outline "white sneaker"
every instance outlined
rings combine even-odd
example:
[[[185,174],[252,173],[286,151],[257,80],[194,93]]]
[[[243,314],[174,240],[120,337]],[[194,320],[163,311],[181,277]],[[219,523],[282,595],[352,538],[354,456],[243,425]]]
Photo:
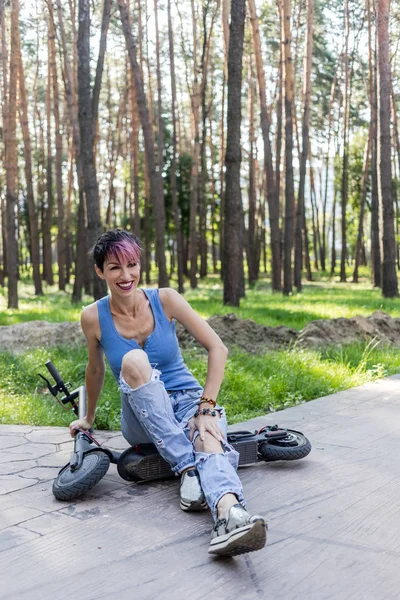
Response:
[[[262,549],[266,543],[267,524],[261,516],[252,516],[245,510],[241,504],[236,504],[229,509],[228,519],[218,519],[212,532],[212,537],[208,552],[216,555],[233,556]]]
[[[183,511],[193,511],[206,510],[208,507],[201,487],[199,475],[197,470],[193,469],[184,473],[181,478],[180,493],[180,506]]]

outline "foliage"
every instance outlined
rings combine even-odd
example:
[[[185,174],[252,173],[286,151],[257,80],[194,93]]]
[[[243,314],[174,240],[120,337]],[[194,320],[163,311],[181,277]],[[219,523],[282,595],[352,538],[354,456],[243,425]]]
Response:
[[[321,351],[294,348],[256,356],[234,350],[229,356],[224,380],[219,397],[219,402],[226,407],[229,422],[234,423],[291,406],[371,381],[398,371],[400,350],[353,344],[341,349],[331,348]],[[65,411],[49,393],[37,373],[47,374],[43,363],[50,357],[56,365],[65,380],[71,381],[74,387],[83,383],[86,360],[86,349],[56,348],[31,351],[17,357],[4,353],[0,354],[0,423],[65,426],[75,418],[72,412]],[[120,421],[120,401],[117,386],[110,370],[107,366],[104,389],[97,409],[95,427],[99,429],[118,429]],[[207,366],[206,358],[203,353],[192,350],[184,352],[185,361],[199,381],[204,384]]]

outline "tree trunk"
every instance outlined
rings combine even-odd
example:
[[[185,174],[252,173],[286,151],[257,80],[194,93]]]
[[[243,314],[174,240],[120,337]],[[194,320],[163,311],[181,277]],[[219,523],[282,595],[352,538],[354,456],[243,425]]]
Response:
[[[257,279],[257,259],[256,255],[257,249],[256,226],[256,205],[257,199],[256,184],[255,161],[254,154],[256,146],[256,142],[254,124],[254,107],[256,83],[255,82],[251,54],[249,57],[248,80],[248,94],[249,116],[249,139],[250,143],[249,160],[249,177],[248,200],[249,207],[248,212],[248,223],[246,252],[248,268],[248,278],[249,286],[253,286]]]
[[[231,13],[228,70],[228,103],[227,126],[226,173],[226,185],[224,243],[224,303],[239,307],[241,292],[241,276],[243,271],[242,232],[242,203],[240,183],[241,145],[240,127],[241,123],[241,106],[242,62],[245,15],[245,0],[232,0]]]
[[[61,0],[56,0],[60,36],[64,68],[63,70],[65,93],[73,141],[79,193],[79,202],[77,223],[76,246],[76,255],[80,259],[75,261],[75,275],[72,301],[77,302],[81,300],[84,281],[87,276],[88,267],[86,233],[86,212],[84,190],[84,184],[82,164],[80,144],[80,133],[78,119],[77,99],[76,88],[75,72],[71,67],[64,24]]]
[[[390,115],[390,91],[391,87],[389,41],[390,0],[377,0],[376,11],[377,24],[378,68],[378,154],[377,158],[378,168],[378,187],[379,199],[382,209],[382,246],[383,250],[382,263],[382,293],[384,297],[398,297],[398,286],[396,270],[396,250],[394,230],[394,211],[392,189],[391,156]]]
[[[281,237],[279,225],[279,190],[276,189],[275,175],[272,160],[272,154],[270,138],[270,125],[268,111],[267,112],[265,77],[264,69],[261,50],[261,42],[257,14],[254,0],[248,0],[248,5],[249,9],[256,63],[257,75],[259,87],[261,127],[263,136],[264,148],[264,161],[266,173],[266,192],[269,210],[269,214],[271,237],[272,267],[272,290],[277,291],[282,290],[281,277]]]
[[[294,200],[293,156],[293,119],[292,114],[293,96],[292,92],[293,86],[291,45],[292,35],[291,36],[290,17],[291,11],[290,0],[283,0],[282,4],[284,56],[285,74],[285,99],[284,103],[285,107],[285,217],[284,240],[284,271],[283,275],[284,281],[283,292],[286,296],[292,292],[292,254],[293,242]]]
[[[8,56],[5,21],[4,6],[4,2],[0,2],[0,9],[1,31],[1,61],[2,65],[1,74],[1,82],[2,110],[3,140],[7,139],[8,134],[7,129],[8,120],[7,116],[8,102],[8,74],[7,70],[8,60]],[[0,201],[1,205],[1,235],[2,257],[2,268],[0,272],[1,285],[4,285],[4,280],[7,274],[7,227],[6,204],[5,194],[2,193]],[[2,153],[1,157],[4,165],[6,164],[6,148],[2,143]]]
[[[104,0],[103,7],[100,42],[99,43],[99,53],[97,62],[95,80],[93,89],[92,110],[94,129],[95,133],[97,129],[98,115],[98,109],[101,86],[102,77],[104,66],[104,61],[106,49],[108,31],[111,15],[111,8],[113,0]]]
[[[53,163],[51,127],[52,104],[51,81],[51,76],[50,41],[48,38],[48,59],[46,99],[46,198],[47,202],[44,206],[42,227],[43,239],[43,277],[50,286],[54,284],[52,260],[52,244],[51,231],[53,223],[53,208],[54,204],[53,189]]]
[[[53,8],[50,2],[49,7],[49,18],[48,22],[49,32],[50,62],[50,71],[52,80],[53,102],[55,137],[56,159],[56,181],[57,203],[57,249],[58,271],[58,284],[59,290],[65,290],[66,284],[66,242],[64,230],[65,225],[64,220],[64,206],[63,193],[62,170],[62,164],[63,144],[60,126],[59,97],[57,66]]]
[[[302,266],[302,254],[303,248],[302,239],[305,223],[305,209],[304,196],[306,173],[307,162],[309,154],[309,135],[311,104],[311,80],[312,58],[313,34],[314,0],[308,0],[307,5],[307,21],[306,44],[306,49],[304,61],[304,73],[303,77],[304,81],[303,93],[304,97],[304,104],[302,126],[302,149],[300,159],[300,176],[297,205],[296,217],[295,240],[294,275],[294,284],[299,292],[302,288],[301,276]]]
[[[368,0],[367,14],[368,20],[368,42],[369,64],[369,99],[371,116],[372,136],[371,165],[371,274],[374,287],[381,287],[381,256],[379,226],[379,208],[378,189],[377,166],[377,61],[374,62],[374,53],[372,35],[372,21],[374,14],[373,0]],[[375,36],[375,55],[376,53],[376,34]]]
[[[324,197],[322,209],[322,233],[321,256],[321,268],[324,272],[326,269],[327,252],[326,227],[326,215],[327,211],[328,189],[329,161],[329,154],[331,143],[332,124],[333,116],[333,106],[335,97],[337,77],[337,72],[336,72],[332,82],[328,116],[328,128],[327,149],[327,153],[325,163],[325,178]]]
[[[331,268],[330,275],[333,276],[335,272],[336,264],[336,245],[335,247],[336,241],[336,189],[334,192],[334,197],[332,211],[332,234],[331,257]]]
[[[36,296],[43,294],[40,270],[40,253],[38,223],[38,216],[34,196],[32,166],[32,154],[31,141],[28,118],[27,98],[26,94],[24,70],[23,66],[19,34],[19,28],[17,28],[18,40],[18,60],[19,68],[18,72],[19,86],[20,120],[21,127],[24,145],[24,163],[26,186],[26,193],[29,224],[29,243],[32,266],[34,287]]]
[[[155,218],[156,240],[156,255],[159,272],[158,281],[159,287],[168,287],[169,281],[166,266],[164,235],[165,231],[165,212],[163,186],[161,174],[156,166],[152,129],[147,106],[141,71],[136,58],[136,47],[133,39],[128,11],[124,0],[118,0],[122,26],[134,80],[137,104],[142,126],[147,164],[148,169],[153,207],[153,213]]]
[[[367,194],[369,170],[370,164],[370,156],[372,141],[372,126],[370,125],[364,153],[363,170],[362,185],[360,203],[360,210],[358,232],[355,256],[355,264],[353,274],[353,283],[358,283],[358,269],[362,259],[361,253],[363,244],[364,228],[364,224],[365,206]]]
[[[348,185],[349,137],[349,103],[350,89],[349,44],[350,29],[349,0],[344,0],[344,30],[345,38],[344,59],[345,81],[343,119],[343,148],[342,171],[341,204],[341,258],[340,281],[346,283],[347,235],[347,229],[346,216],[348,189]]]
[[[162,79],[160,61],[160,44],[159,37],[158,14],[158,0],[154,0],[155,31],[156,35],[156,54],[157,76],[157,124],[158,138],[157,142],[158,150],[158,167],[161,174],[163,171],[164,161],[163,157],[164,145],[164,123],[162,115]]]
[[[87,215],[87,239],[89,248],[93,247],[102,231],[100,215],[99,197],[96,170],[94,158],[94,125],[92,109],[93,105],[90,84],[90,0],[79,0],[78,54],[78,91],[79,123],[84,186],[85,191]],[[95,276],[92,268],[93,295],[95,300],[99,299],[107,294],[106,282]]]
[[[172,123],[172,154],[170,179],[171,183],[172,204],[177,250],[178,284],[178,289],[179,293],[184,293],[183,272],[184,268],[183,261],[183,243],[178,202],[177,185],[176,171],[177,167],[177,125],[176,110],[177,98],[176,87],[174,42],[173,33],[171,11],[171,0],[168,0],[168,26],[169,46],[170,64],[171,86],[171,101]]]
[[[10,28],[11,34],[9,81],[7,108],[7,126],[6,130],[7,136],[4,140],[6,152],[5,156],[6,160],[6,197],[7,231],[7,263],[8,285],[8,308],[18,309],[18,249],[16,219],[17,195],[17,153],[16,130],[17,104],[18,62],[18,40],[19,18],[19,0],[11,0],[11,24]]]

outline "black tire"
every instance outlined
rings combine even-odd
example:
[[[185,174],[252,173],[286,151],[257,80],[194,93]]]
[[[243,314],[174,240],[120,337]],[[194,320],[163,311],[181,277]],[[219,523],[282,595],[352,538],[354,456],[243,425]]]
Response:
[[[287,434],[284,438],[278,439],[271,439],[267,441],[260,441],[258,451],[258,455],[260,459],[269,462],[283,460],[297,460],[305,457],[311,452],[311,443],[302,433],[292,430],[287,430]]]
[[[83,461],[81,466],[77,471],[72,471],[68,463],[59,473],[53,484],[53,494],[57,500],[66,501],[73,500],[79,498],[94,487],[102,478],[106,473],[110,464],[110,459],[107,453],[100,450],[95,450],[84,454]]]

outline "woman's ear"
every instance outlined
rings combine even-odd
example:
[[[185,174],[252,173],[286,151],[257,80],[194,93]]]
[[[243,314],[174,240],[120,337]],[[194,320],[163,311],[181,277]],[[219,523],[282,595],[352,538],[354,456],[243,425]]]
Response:
[[[104,274],[102,270],[96,265],[94,265],[94,269],[97,275],[102,279],[104,279]]]

